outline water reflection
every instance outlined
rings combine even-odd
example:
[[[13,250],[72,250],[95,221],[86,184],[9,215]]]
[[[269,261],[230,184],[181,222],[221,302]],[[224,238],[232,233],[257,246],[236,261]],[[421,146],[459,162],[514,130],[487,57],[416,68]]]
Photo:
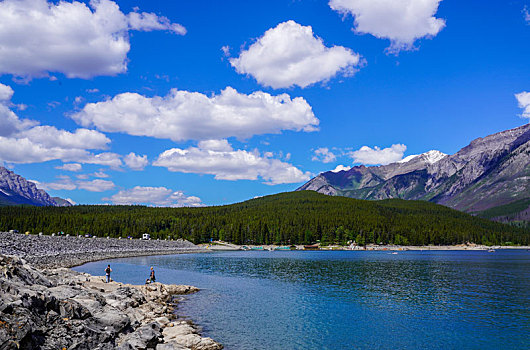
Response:
[[[143,266],[156,265],[158,276],[164,276],[167,282],[193,284],[205,289],[182,304],[181,310],[202,325],[207,334],[220,341],[229,349],[340,349],[363,348],[530,348],[530,342],[527,336],[530,330],[530,254],[524,251],[499,251],[494,254],[480,252],[400,252],[397,256],[383,252],[239,252],[148,257],[118,260],[124,270],[133,270]],[[88,272],[100,262],[86,265],[81,268]]]

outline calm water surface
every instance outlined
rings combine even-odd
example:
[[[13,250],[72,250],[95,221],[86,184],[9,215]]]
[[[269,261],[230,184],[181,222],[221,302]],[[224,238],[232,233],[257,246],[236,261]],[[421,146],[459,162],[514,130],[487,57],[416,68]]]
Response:
[[[203,333],[224,344],[226,349],[517,349],[530,349],[530,253],[524,250],[493,252],[481,251],[408,251],[393,255],[387,252],[341,251],[232,252],[129,258],[90,263],[74,269],[102,276],[106,264],[111,263],[114,280],[141,285],[149,275],[149,266],[155,266],[158,281],[165,283],[192,284],[203,290],[188,297],[179,305],[179,313],[189,317],[202,327]]]

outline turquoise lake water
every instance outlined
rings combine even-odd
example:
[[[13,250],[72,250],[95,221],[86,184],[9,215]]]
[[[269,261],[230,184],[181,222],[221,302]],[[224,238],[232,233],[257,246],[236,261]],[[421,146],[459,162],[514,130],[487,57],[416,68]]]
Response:
[[[377,251],[275,251],[227,252],[127,258],[89,263],[74,269],[102,276],[107,263],[111,264],[114,280],[141,285],[149,275],[149,267],[154,265],[159,283],[192,284],[202,289],[199,293],[188,296],[179,305],[178,313],[186,316],[202,327],[202,333],[224,344],[226,349],[530,349],[530,252],[523,250],[497,250],[494,254],[483,251],[405,251],[396,255]]]

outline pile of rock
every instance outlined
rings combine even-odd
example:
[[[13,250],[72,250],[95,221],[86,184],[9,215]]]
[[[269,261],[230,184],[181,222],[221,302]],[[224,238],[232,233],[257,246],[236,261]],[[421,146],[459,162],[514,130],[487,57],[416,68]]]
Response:
[[[180,239],[175,241],[155,240],[150,240],[102,238],[89,238],[29,235],[5,232],[0,232],[0,254],[19,256],[32,264],[42,267],[71,267],[91,261],[131,256],[165,254],[172,254],[184,252],[197,252],[203,250],[190,242]]]
[[[209,338],[204,338],[200,336],[194,326],[185,321],[178,319],[173,310],[173,299],[175,295],[197,292],[197,288],[189,286],[163,285],[159,283],[143,286],[126,285],[114,282],[104,284],[103,277],[96,277],[66,269],[40,270],[32,267],[17,257],[0,255],[0,349],[164,349],[223,349],[221,345]]]

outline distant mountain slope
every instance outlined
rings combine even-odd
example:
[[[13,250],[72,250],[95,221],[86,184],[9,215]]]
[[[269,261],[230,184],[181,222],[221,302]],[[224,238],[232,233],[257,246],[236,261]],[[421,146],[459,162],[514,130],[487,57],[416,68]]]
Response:
[[[55,201],[56,205],[56,206],[67,207],[74,205],[70,200],[61,198],[59,197],[50,197]]]
[[[446,155],[437,151],[430,151],[421,155],[410,156],[399,162],[377,167],[356,166],[347,171],[321,173],[297,190],[313,190],[325,194],[372,200],[392,198],[426,200],[441,204],[463,211],[480,215],[485,211],[503,205],[504,218],[526,221],[530,220],[528,207],[521,209],[521,205],[509,206],[510,203],[521,202],[530,198],[530,123],[523,126],[477,139],[453,155]],[[506,210],[515,210],[507,214]]]
[[[0,167],[0,205],[16,205],[23,204],[41,206],[57,206],[56,202],[43,190],[37,188],[35,184],[9,170],[4,167]]]

